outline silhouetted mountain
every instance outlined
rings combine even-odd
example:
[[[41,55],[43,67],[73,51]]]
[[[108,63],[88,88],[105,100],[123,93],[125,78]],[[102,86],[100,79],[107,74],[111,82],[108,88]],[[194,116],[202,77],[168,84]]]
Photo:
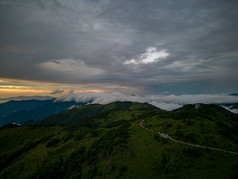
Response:
[[[212,104],[187,104],[189,105],[185,105],[181,108],[174,110],[173,113],[176,117],[180,118],[187,117],[200,117],[207,118],[211,120],[215,120],[224,119],[222,120],[233,118],[231,117],[238,116],[234,114],[220,106]]]
[[[238,93],[230,93],[232,94],[228,94],[231,96],[238,96]]]
[[[0,126],[1,126],[8,123],[14,123],[23,124],[27,121],[31,120],[36,121],[38,120],[49,116],[60,112],[68,109],[69,108],[74,105],[77,106],[85,105],[85,103],[69,102],[56,102],[53,100],[28,100],[26,101],[12,101],[5,103],[1,104],[0,108],[2,112],[3,115],[3,113],[6,115],[1,117],[0,118]],[[5,113],[4,113],[4,109],[8,109]]]

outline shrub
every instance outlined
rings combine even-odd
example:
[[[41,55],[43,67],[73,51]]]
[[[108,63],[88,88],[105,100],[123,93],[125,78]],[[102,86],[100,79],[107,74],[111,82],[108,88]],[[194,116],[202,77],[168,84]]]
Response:
[[[47,148],[54,147],[56,147],[60,141],[59,139],[51,139],[46,145]]]

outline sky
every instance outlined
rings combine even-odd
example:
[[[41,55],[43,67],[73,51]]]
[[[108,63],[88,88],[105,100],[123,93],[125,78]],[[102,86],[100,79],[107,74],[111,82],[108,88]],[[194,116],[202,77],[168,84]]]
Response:
[[[238,93],[238,20],[238,0],[232,0],[147,0],[122,0],[118,1],[106,0],[39,0],[35,1],[27,0],[0,0],[0,98],[6,98],[20,96],[58,96],[75,93],[99,93],[143,96],[164,95],[170,96],[203,95],[218,95],[223,99],[224,94]]]

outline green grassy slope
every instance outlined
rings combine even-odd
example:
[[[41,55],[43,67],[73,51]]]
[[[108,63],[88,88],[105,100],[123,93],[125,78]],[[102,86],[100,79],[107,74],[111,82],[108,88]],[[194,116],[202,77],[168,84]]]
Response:
[[[41,121],[36,126],[20,127],[10,126],[0,129],[0,178],[232,178],[238,175],[237,169],[238,165],[238,155],[191,147],[176,143],[165,139],[154,133],[149,132],[138,125],[141,120],[145,120],[144,125],[151,129],[167,133],[174,138],[188,142],[214,146],[229,150],[238,151],[237,134],[235,131],[237,123],[237,116],[227,111],[215,106],[203,105],[197,110],[191,105],[171,112],[167,112],[145,103],[119,102],[104,105],[90,105],[81,107],[60,113]],[[231,130],[228,136],[225,134],[227,129]]]
[[[59,113],[42,120],[36,122],[35,125],[47,125],[64,124],[71,125],[77,123],[83,122],[87,121],[85,119],[90,120],[94,120],[95,122],[95,118],[99,117],[103,118],[104,117],[113,118],[116,120],[133,117],[127,114],[131,112],[132,110],[135,114],[137,110],[139,112],[147,110],[147,113],[151,111],[163,111],[147,103],[125,102],[113,102],[115,103],[110,103],[105,105],[95,104],[84,106]],[[117,115],[114,118],[113,115]]]

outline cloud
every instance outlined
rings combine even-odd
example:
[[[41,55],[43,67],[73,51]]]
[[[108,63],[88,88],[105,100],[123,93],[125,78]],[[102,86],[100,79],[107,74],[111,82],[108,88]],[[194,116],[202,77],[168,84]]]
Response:
[[[17,46],[11,45],[6,45],[4,46],[6,51],[14,53],[19,54],[30,52],[30,50],[27,50]]]
[[[119,93],[73,93],[75,94],[71,94],[65,95],[56,99],[58,101],[66,101],[87,102],[93,104],[106,104],[111,102],[120,101],[126,101],[143,102],[147,102],[153,105],[162,109],[168,110],[172,110],[181,107],[185,104],[204,103],[208,104],[211,103],[234,103],[238,101],[238,97],[230,96],[226,94],[210,94],[188,95],[147,95],[143,96],[135,95],[127,95]]]
[[[221,106],[224,108],[227,110],[228,110],[236,114],[238,114],[238,109],[234,109],[233,106]]]
[[[105,83],[109,86],[120,86],[129,87],[123,93],[130,88],[144,90],[144,94],[167,91],[172,94],[190,93],[225,93],[236,92],[238,88],[237,78],[238,74],[237,66],[238,48],[238,37],[237,6],[237,1],[223,1],[219,0],[199,1],[189,1],[183,0],[179,1],[149,0],[140,1],[136,0],[124,1],[110,1],[62,0],[58,1],[0,0],[1,45],[0,54],[0,78],[17,79],[65,84],[73,84],[78,85],[95,84],[95,88],[100,89]],[[6,49],[4,45],[11,45]],[[57,89],[57,86],[49,89]],[[171,85],[177,86],[172,89]]]
[[[189,60],[187,61],[174,61],[170,64],[166,65],[160,68],[163,69],[164,69],[172,71],[189,72],[194,72],[193,70],[201,72],[200,71],[200,70],[205,71],[206,68],[201,69],[197,68],[196,67],[202,64],[201,60],[195,60],[197,61]]]
[[[74,94],[74,90],[70,90],[69,89],[68,94]]]
[[[146,50],[146,52],[140,55],[138,59],[134,59],[128,60],[124,62],[125,65],[130,64],[136,64],[134,65],[141,64],[147,64],[157,62],[161,60],[166,58],[170,54],[166,51],[168,50],[162,50],[158,51],[155,47],[148,47]]]
[[[49,94],[60,94],[64,92],[64,90],[56,89],[54,90]]]
[[[60,75],[64,74],[64,77],[67,78],[74,78],[76,77],[80,82],[80,79],[89,79],[93,77],[97,77],[99,75],[103,74],[104,71],[101,69],[93,67],[91,67],[85,64],[85,62],[81,60],[69,59],[59,59],[55,60],[44,62],[37,66],[43,70],[45,70],[49,73],[52,73],[56,75]]]

